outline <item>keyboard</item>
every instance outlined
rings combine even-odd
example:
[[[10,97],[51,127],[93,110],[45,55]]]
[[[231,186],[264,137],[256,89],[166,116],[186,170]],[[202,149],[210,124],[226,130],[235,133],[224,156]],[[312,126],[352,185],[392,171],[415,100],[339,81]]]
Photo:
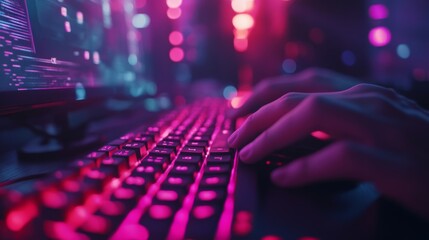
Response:
[[[143,126],[116,139],[76,160],[72,161],[65,167],[27,185],[25,194],[16,190],[0,189],[1,209],[0,234],[7,239],[171,239],[230,239],[233,216],[235,184],[237,169],[236,151],[228,147],[227,140],[234,128],[234,123],[225,117],[227,105],[224,100],[208,99],[173,111],[164,115],[153,124]]]

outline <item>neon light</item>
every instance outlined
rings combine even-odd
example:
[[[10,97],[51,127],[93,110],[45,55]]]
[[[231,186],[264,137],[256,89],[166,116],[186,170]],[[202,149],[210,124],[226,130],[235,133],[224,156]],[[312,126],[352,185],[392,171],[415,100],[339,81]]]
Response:
[[[239,30],[244,30],[252,28],[254,25],[254,20],[252,16],[248,14],[239,14],[235,16],[234,17],[232,21],[232,22],[235,28]]]
[[[167,11],[167,15],[169,19],[175,20],[181,17],[182,11],[180,8],[169,8]]]
[[[182,0],[167,0],[166,3],[169,8],[179,8],[182,4]]]
[[[377,20],[379,20],[387,18],[389,14],[389,10],[388,9],[385,5],[381,4],[374,4],[369,7],[369,15],[372,19]]]
[[[374,46],[379,47],[385,46],[390,43],[391,39],[391,33],[389,29],[385,27],[375,27],[377,28],[373,28],[369,33],[369,39],[370,43]]]
[[[184,58],[184,52],[182,48],[177,47],[170,49],[170,59],[174,62],[179,62],[183,60]]]
[[[174,31],[169,34],[169,42],[173,45],[177,46],[182,44],[184,40],[183,34],[181,32],[177,31]]]

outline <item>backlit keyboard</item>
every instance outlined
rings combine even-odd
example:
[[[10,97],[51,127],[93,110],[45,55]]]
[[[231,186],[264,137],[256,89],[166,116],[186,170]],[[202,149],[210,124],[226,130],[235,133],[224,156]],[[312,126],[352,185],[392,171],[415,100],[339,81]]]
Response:
[[[233,130],[233,123],[223,115],[227,107],[225,102],[220,100],[207,100],[169,113],[153,124],[129,133],[70,163],[66,168],[58,170],[30,186],[31,190],[24,194],[11,190],[1,190],[1,216],[0,228],[2,237],[14,239],[27,238],[36,239],[208,239],[230,239],[231,225],[233,214],[236,167],[236,152],[227,146],[227,139]]]

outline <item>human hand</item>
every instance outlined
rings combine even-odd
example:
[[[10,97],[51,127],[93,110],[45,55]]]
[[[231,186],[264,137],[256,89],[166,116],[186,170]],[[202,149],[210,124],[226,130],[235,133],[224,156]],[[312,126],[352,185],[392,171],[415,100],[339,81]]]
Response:
[[[274,171],[271,176],[273,183],[286,187],[300,186],[324,180],[345,179],[373,182],[380,192],[429,219],[429,192],[427,188],[429,181],[429,161],[427,161],[427,137],[429,133],[429,114],[415,103],[389,89],[369,84],[360,84],[343,91],[326,93],[288,93],[277,100],[266,105],[250,116],[240,128],[230,137],[229,142],[232,147],[243,148],[238,154],[243,162],[252,163],[262,159],[269,154],[309,135],[314,131],[320,130],[330,135],[334,142],[330,145],[313,154],[298,159]]]
[[[304,92],[308,93],[319,92],[331,92],[344,90],[360,83],[357,79],[352,78],[348,76],[337,73],[324,69],[312,68],[290,76],[281,76],[276,78],[263,80],[255,88],[252,94],[243,105],[243,106],[231,113],[231,118],[238,118],[254,112],[266,104],[275,100],[288,92]]]

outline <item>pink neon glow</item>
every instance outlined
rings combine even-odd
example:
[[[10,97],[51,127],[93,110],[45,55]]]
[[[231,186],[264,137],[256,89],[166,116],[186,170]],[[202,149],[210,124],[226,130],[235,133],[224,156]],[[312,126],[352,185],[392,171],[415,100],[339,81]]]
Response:
[[[240,236],[245,236],[249,234],[252,230],[252,224],[248,222],[235,222],[233,228],[234,234]]]
[[[206,190],[208,191],[201,191],[198,196],[200,200],[206,201],[210,201],[216,198],[217,195],[215,191],[211,190]]]
[[[161,190],[157,193],[157,197],[159,200],[170,201],[174,201],[178,199],[178,195],[175,191],[165,190]]]
[[[248,48],[248,39],[246,38],[242,39],[236,38],[234,40],[234,46],[235,50],[239,52],[243,52],[247,50]]]
[[[74,227],[78,226],[84,223],[87,218],[89,215],[88,211],[82,206],[76,206],[67,213],[66,219],[66,223],[71,226]]]
[[[181,6],[182,2],[182,0],[167,0],[166,3],[169,8],[177,8]]]
[[[149,212],[150,216],[155,219],[159,219],[160,220],[170,218],[172,215],[172,211],[170,207],[162,205],[154,205],[150,207]]]
[[[59,208],[65,206],[65,205],[67,202],[67,197],[64,192],[58,191],[54,189],[50,189],[43,191],[41,195],[41,198],[44,205],[50,208]]]
[[[61,15],[65,17],[67,17],[67,8],[65,7],[61,7]]]
[[[216,184],[220,182],[220,181],[219,177],[209,177],[211,178],[206,178],[205,181],[207,184]]]
[[[105,214],[109,215],[110,216],[116,216],[120,215],[124,213],[124,207],[122,203],[118,202],[105,201],[101,206],[100,210]]]
[[[281,240],[284,239],[278,236],[272,235],[269,235],[262,237],[261,240]]]
[[[235,16],[234,17],[232,21],[234,27],[238,30],[246,30],[252,28],[254,24],[254,20],[252,16],[248,14],[239,14]]]
[[[89,51],[84,51],[84,58],[85,60],[89,60],[90,59],[90,55]]]
[[[104,173],[97,170],[92,170],[88,172],[87,175],[89,177],[95,179],[102,179],[106,176],[105,175]]]
[[[108,220],[100,216],[93,215],[89,217],[89,218],[82,226],[83,229],[89,232],[95,233],[99,233],[101,234],[107,232],[108,228],[109,228],[109,224]]]
[[[71,29],[71,25],[69,21],[65,21],[65,24],[64,24],[66,32],[71,32],[72,30]]]
[[[134,197],[135,196],[134,192],[130,189],[126,188],[118,188],[117,190],[116,188],[114,195],[115,193],[115,197],[117,197],[119,199],[130,199]]]
[[[369,33],[369,40],[372,45],[377,47],[381,47],[387,45],[391,40],[391,33],[389,29],[385,27],[375,27],[377,28],[373,28]]]
[[[93,58],[94,64],[99,64],[100,62],[100,56],[98,52],[94,52],[93,54]]]
[[[232,8],[235,12],[240,13],[252,10],[254,6],[254,0],[232,0],[231,5]]]
[[[329,140],[331,138],[330,135],[322,131],[315,131],[311,133],[312,136],[320,140]]]
[[[181,17],[182,12],[180,8],[169,8],[167,11],[167,15],[169,19],[175,20]]]
[[[170,59],[174,62],[179,62],[183,60],[184,58],[184,52],[182,48],[177,47],[170,49]]]
[[[179,184],[183,183],[183,179],[180,178],[170,177],[169,176],[168,181],[170,184]]]
[[[194,208],[193,213],[194,217],[198,219],[204,219],[212,216],[214,213],[215,212],[213,207],[211,206],[199,206]]]
[[[169,40],[172,45],[181,45],[183,43],[184,39],[183,34],[181,32],[177,31],[172,31],[174,32],[171,32],[169,36]]]
[[[29,200],[20,206],[12,210],[7,214],[6,219],[6,224],[8,228],[12,231],[19,231],[30,221],[38,214],[38,210],[36,205],[33,201]]]
[[[182,171],[181,172],[189,170],[188,169],[188,167],[186,166],[176,166],[176,168],[174,168],[178,171]]]
[[[84,20],[84,16],[82,12],[79,11],[76,13],[77,21],[79,24],[83,24]]]
[[[372,19],[377,20],[379,20],[387,18],[389,14],[389,10],[388,9],[385,5],[381,4],[374,4],[369,7],[369,15]]]

